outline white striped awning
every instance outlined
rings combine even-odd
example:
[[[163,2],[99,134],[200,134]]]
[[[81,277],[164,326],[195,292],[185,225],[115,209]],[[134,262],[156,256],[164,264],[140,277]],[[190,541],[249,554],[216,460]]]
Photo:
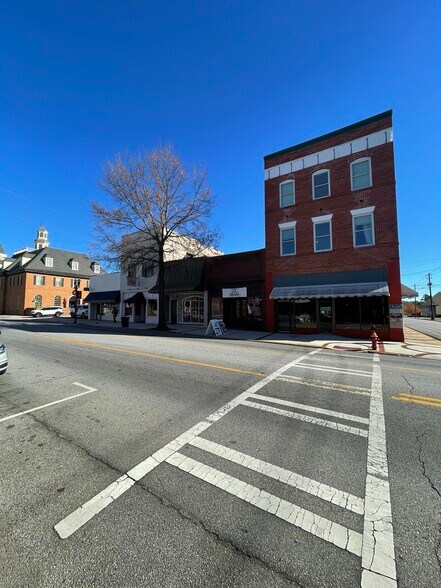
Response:
[[[308,298],[328,298],[354,297],[389,296],[389,290],[387,282],[379,282],[375,283],[332,284],[326,285],[294,286],[274,287],[270,295],[270,299],[285,299]]]

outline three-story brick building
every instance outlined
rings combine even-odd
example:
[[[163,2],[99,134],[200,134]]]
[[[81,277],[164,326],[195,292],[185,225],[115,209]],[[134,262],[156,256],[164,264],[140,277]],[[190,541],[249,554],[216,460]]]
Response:
[[[403,341],[403,328],[401,314],[401,294],[392,127],[392,112],[388,111],[378,115],[265,157],[266,305],[266,325],[269,330],[284,330],[299,333],[326,332],[353,337],[367,337],[373,324],[381,338]]]

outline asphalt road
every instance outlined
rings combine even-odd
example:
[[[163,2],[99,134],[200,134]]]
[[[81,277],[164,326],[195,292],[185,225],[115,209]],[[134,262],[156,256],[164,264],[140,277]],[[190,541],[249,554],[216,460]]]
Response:
[[[422,318],[411,318],[407,317],[404,321],[405,326],[430,336],[436,339],[441,340],[441,321],[437,320],[431,321],[433,320]]]
[[[441,579],[440,363],[435,361],[321,350],[262,343],[116,334],[42,321],[0,321],[0,327],[10,355],[10,369],[0,380],[0,575],[2,587],[228,587],[348,587],[363,586],[392,586],[395,567],[400,587],[440,587]]]

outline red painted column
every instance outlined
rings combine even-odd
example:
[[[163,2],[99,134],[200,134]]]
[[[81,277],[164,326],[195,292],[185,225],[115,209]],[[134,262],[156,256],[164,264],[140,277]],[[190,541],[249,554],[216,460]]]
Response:
[[[402,304],[400,271],[399,258],[394,258],[387,262],[388,283],[389,291],[389,304]],[[404,341],[403,318],[399,319],[390,317],[390,341]]]
[[[269,298],[270,295],[273,288],[273,279],[274,275],[273,272],[266,272],[265,287],[265,329],[272,332],[275,331],[275,306],[274,301]]]

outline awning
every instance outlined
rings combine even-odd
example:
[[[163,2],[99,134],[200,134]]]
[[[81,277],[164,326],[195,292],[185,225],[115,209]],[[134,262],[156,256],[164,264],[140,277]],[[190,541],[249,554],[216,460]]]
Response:
[[[128,298],[125,298],[125,303],[133,304],[136,303],[145,303],[146,301],[143,293],[139,292],[135,293],[135,294]]]
[[[318,285],[289,287],[274,287],[270,295],[270,299],[280,299],[311,298],[325,298],[356,297],[389,296],[389,289],[386,281],[376,283],[364,283],[342,284]]]
[[[89,303],[120,303],[120,291],[104,291],[102,292],[90,292],[82,302]]]
[[[204,258],[194,258],[170,262],[166,264],[164,280],[165,282],[165,291],[167,294],[183,292],[192,292],[202,290],[202,274]],[[159,293],[158,283],[154,287],[150,288],[149,292],[154,293]]]
[[[419,297],[419,293],[403,284],[401,284],[401,294],[402,298],[410,298]]]

